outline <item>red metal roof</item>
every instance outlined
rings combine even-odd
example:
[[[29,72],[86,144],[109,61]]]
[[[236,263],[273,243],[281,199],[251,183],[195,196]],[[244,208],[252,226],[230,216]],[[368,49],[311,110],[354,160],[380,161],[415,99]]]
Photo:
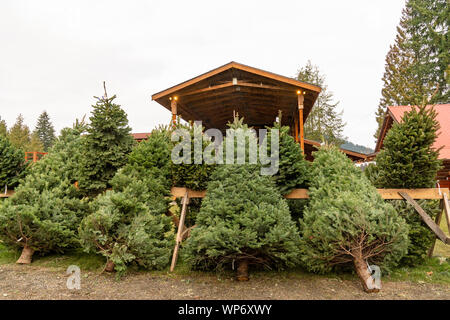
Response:
[[[438,136],[433,146],[436,150],[442,146],[444,147],[440,151],[439,159],[450,159],[450,104],[440,104],[435,106],[430,105],[426,108],[435,108],[437,115],[437,120],[440,124],[440,129],[438,132]],[[396,122],[400,122],[402,118],[404,113],[411,110],[412,106],[388,106],[388,111]]]

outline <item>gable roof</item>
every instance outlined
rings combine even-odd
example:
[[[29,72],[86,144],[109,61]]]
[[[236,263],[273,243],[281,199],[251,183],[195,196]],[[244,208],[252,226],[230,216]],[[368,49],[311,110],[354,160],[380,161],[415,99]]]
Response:
[[[176,102],[177,107],[176,114],[186,121],[192,121],[201,120],[206,129],[215,128],[225,131],[227,123],[233,119],[235,113],[245,118],[247,124],[256,127],[262,127],[272,124],[280,111],[283,113],[282,124],[293,127],[298,119],[298,96],[300,91],[304,98],[303,122],[305,122],[321,90],[320,87],[256,68],[248,66],[235,62],[231,62],[152,95],[152,99],[168,110],[172,112],[172,97]]]
[[[152,95],[152,100],[156,100],[164,96],[172,94],[191,85],[233,68],[255,74],[264,77],[286,83],[287,84],[295,86],[314,91],[320,94],[321,88],[318,86],[314,85],[304,82],[296,80],[292,78],[280,75],[260,69],[252,67],[232,61],[231,62],[202,74],[193,78],[159,92]]]
[[[437,116],[436,120],[440,123],[440,128],[438,132],[438,136],[433,146],[436,149],[443,147],[440,151],[439,158],[442,159],[450,159],[450,104],[440,104],[436,105],[429,105],[425,108],[433,108],[436,110]],[[384,139],[389,129],[392,127],[393,123],[401,123],[404,113],[410,111],[413,107],[418,108],[415,106],[389,106],[387,110],[381,131],[377,143],[375,151],[378,152],[382,148]]]

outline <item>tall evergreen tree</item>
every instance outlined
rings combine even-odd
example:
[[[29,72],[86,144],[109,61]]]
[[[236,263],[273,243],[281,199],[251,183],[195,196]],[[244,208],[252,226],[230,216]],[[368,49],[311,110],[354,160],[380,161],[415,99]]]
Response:
[[[343,111],[339,112],[337,110],[339,102],[333,102],[333,93],[328,90],[328,86],[326,85],[325,76],[321,74],[319,68],[308,61],[306,65],[297,72],[297,80],[313,84],[321,87],[322,89],[305,123],[304,132],[306,138],[313,140],[320,141],[324,140],[339,146],[341,144],[345,142],[345,138],[343,135],[343,130],[346,124],[343,122],[342,115]]]
[[[117,170],[127,162],[127,157],[131,150],[134,142],[130,133],[131,129],[128,125],[128,121],[126,113],[119,105],[114,103],[115,95],[109,98],[105,96],[101,98],[96,97],[97,101],[93,108],[92,114],[86,136],[84,136],[82,150],[83,157],[80,163],[79,182],[80,189],[84,194],[91,195],[95,195],[110,186],[109,182],[115,174]]]
[[[341,152],[334,146],[323,146],[314,155],[314,160],[312,170],[313,177],[309,191],[309,202],[301,222],[301,248],[302,252],[301,258],[308,269],[315,272],[324,273],[338,267],[347,267],[353,265],[362,283],[364,289],[369,292],[377,289],[370,286],[370,274],[367,263],[386,268],[395,265],[400,258],[406,253],[408,242],[408,227],[404,220],[397,214],[392,206],[384,201],[370,182],[356,166]]]
[[[15,147],[20,148],[25,151],[27,151],[27,147],[30,143],[30,131],[28,126],[24,124],[24,119],[23,117],[20,113],[15,123],[9,130],[8,133],[8,137],[10,141]]]
[[[450,91],[448,84],[448,75],[446,71],[450,63],[450,48],[449,19],[450,11],[447,0],[408,0],[405,7],[398,27],[394,45],[392,45],[386,57],[385,72],[382,79],[383,83],[382,95],[376,114],[378,126],[374,136],[377,140],[383,121],[387,106],[398,105],[422,105],[424,96],[430,104],[439,103],[449,103]],[[435,90],[436,94],[432,95]]]
[[[204,269],[211,269],[237,266],[238,280],[248,280],[248,265],[255,265],[279,268],[292,266],[298,263],[299,251],[298,247],[299,239],[298,230],[290,216],[287,204],[278,191],[271,177],[260,174],[260,166],[256,164],[228,164],[218,165],[212,175],[208,187],[208,193],[204,199],[196,220],[197,227],[194,228],[183,249],[185,258],[193,268]],[[240,146],[248,152],[250,140],[257,137],[251,135],[244,141],[234,140],[235,152]],[[248,130],[248,127],[236,119],[230,128]],[[225,140],[234,138],[228,136]]]
[[[36,134],[42,142],[44,151],[47,152],[50,147],[52,146],[55,139],[55,131],[48,114],[46,111],[43,111],[39,117],[34,131],[34,134]]]

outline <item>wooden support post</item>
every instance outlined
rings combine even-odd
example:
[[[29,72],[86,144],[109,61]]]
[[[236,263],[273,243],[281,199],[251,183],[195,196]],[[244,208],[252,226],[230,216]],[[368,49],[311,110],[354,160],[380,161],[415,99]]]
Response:
[[[441,241],[445,244],[450,244],[450,238],[445,235],[445,234],[440,228],[426,213],[420,206],[417,202],[410,197],[408,193],[400,191],[399,194],[409,203],[414,207],[421,217],[422,219],[427,225]]]
[[[304,95],[302,91],[297,91],[298,95],[298,104],[299,118],[300,144],[302,151],[303,153],[304,151],[304,128],[303,119],[304,99]]]
[[[295,141],[298,142],[299,142],[299,132],[297,115],[295,113],[294,119],[295,135]]]
[[[443,202],[444,210],[446,218],[447,225],[449,233],[450,233],[450,203],[448,197],[446,193],[444,193],[443,196]]]
[[[440,224],[444,208],[444,201],[445,200],[441,199],[439,209],[440,207],[440,211],[436,217],[435,221],[438,226],[440,226]],[[428,256],[430,259],[433,255],[434,250],[437,238],[435,237],[433,240],[433,242],[428,252]]]
[[[170,270],[172,273],[176,265],[178,254],[179,248],[182,240],[185,217],[186,215],[187,205],[189,201],[188,192],[186,191],[182,201],[182,210],[181,212],[179,224],[176,237],[176,242],[173,254]]]
[[[176,97],[172,97],[168,98],[171,100],[171,105],[172,119],[172,123],[174,127],[176,126],[177,114],[177,103],[178,97],[174,96]]]
[[[33,153],[33,163],[37,162],[37,153],[35,150]]]

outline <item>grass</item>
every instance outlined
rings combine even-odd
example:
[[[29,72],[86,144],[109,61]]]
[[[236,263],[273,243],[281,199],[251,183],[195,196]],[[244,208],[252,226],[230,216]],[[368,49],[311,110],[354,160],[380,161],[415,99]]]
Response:
[[[444,244],[439,240],[437,240],[434,252],[434,257],[427,260],[425,264],[415,267],[403,267],[393,270],[391,274],[382,276],[383,281],[406,281],[420,283],[433,283],[450,284],[450,246]],[[65,269],[70,265],[77,265],[83,270],[87,271],[100,272],[103,268],[105,264],[105,260],[102,256],[84,253],[81,249],[77,249],[62,255],[53,254],[44,257],[34,256],[32,265],[37,266],[51,268]],[[287,278],[303,278],[324,277],[332,279],[350,280],[355,278],[354,274],[347,273],[320,275],[316,275],[309,273],[300,267],[296,269],[278,272],[279,271],[252,271],[252,278],[274,278],[278,279]],[[155,275],[184,276],[190,276],[215,275],[219,278],[225,279],[234,277],[234,271],[208,272],[191,271],[186,263],[185,264],[181,256],[173,274],[168,272],[168,269],[160,271],[152,271],[151,273]],[[14,263],[20,255],[19,251],[9,249],[0,242],[0,265]],[[445,217],[443,217],[440,225],[446,234],[449,234]],[[139,272],[149,272],[136,268],[130,268],[130,273]]]
[[[102,271],[105,264],[105,259],[99,255],[87,254],[80,249],[76,249],[68,252],[63,255],[54,254],[45,256],[34,255],[33,258],[32,266],[36,266],[52,268],[61,268],[65,269],[71,265],[78,265],[82,270],[93,271]],[[14,263],[20,257],[20,251],[9,249],[0,242],[0,265]]]

